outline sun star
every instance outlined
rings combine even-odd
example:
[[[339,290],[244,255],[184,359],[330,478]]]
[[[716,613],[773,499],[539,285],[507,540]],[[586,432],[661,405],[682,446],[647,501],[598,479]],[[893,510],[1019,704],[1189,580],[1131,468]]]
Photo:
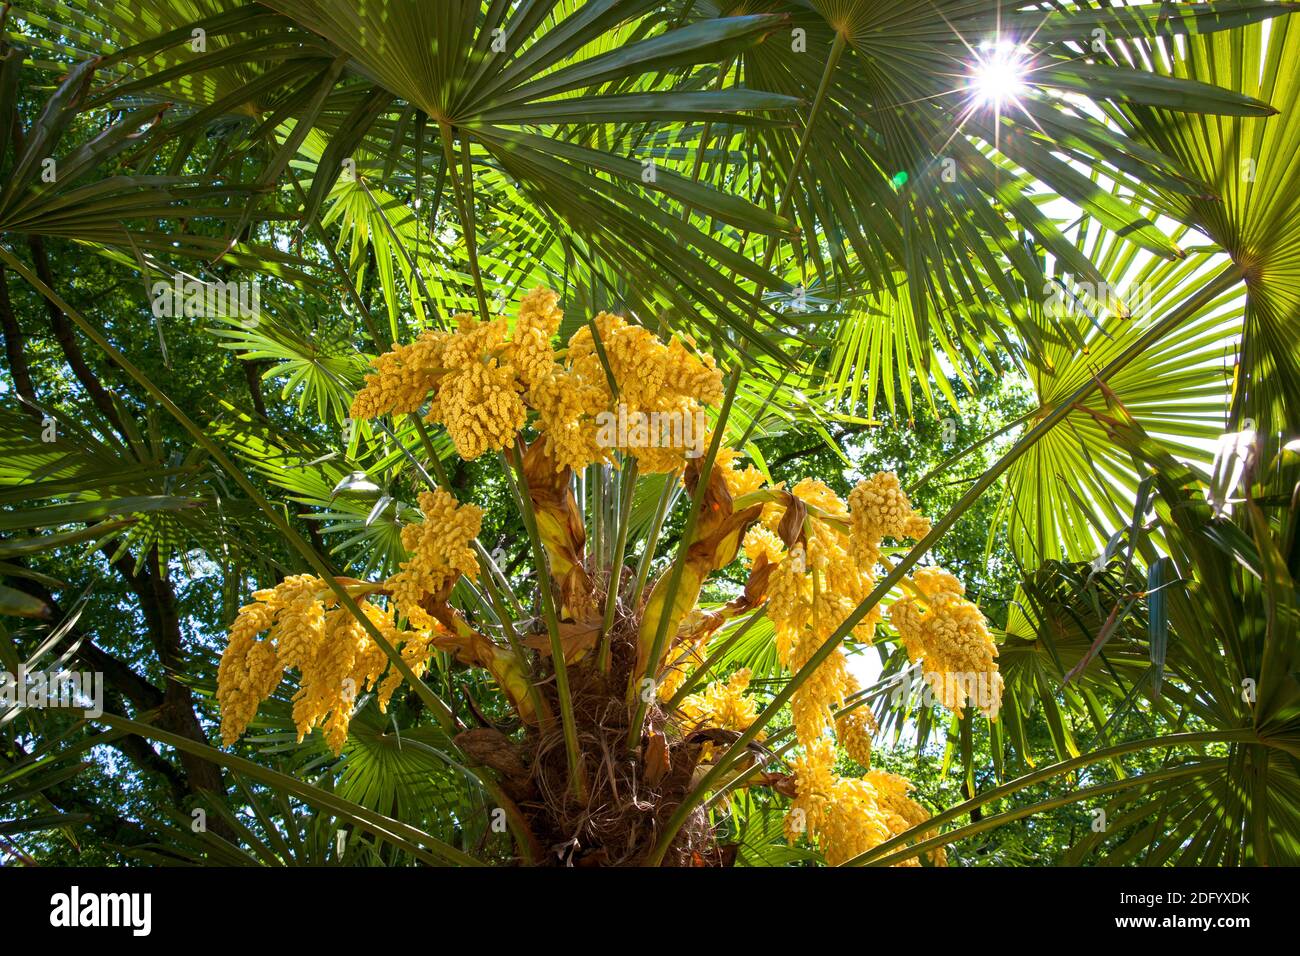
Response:
[[[967,86],[977,104],[992,106],[1000,110],[1005,104],[1015,102],[1026,88],[1025,80],[1029,67],[1026,48],[1006,40],[982,43],[971,68]]]

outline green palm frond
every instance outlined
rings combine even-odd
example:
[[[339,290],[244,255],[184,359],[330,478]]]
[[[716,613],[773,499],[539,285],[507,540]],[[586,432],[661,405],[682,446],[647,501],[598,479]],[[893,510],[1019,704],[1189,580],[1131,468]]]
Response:
[[[1165,5],[1152,4],[1105,14],[1071,5],[1051,12],[1021,11],[1011,4],[828,1],[807,3],[771,3],[764,8],[787,13],[804,36],[751,48],[742,54],[749,85],[787,93],[810,89],[836,33],[847,38],[850,49],[832,84],[829,109],[836,120],[816,128],[802,178],[807,194],[795,205],[805,235],[823,231],[833,240],[827,251],[811,245],[801,250],[827,284],[847,250],[853,251],[872,285],[887,289],[895,269],[928,276],[937,262],[953,272],[908,285],[915,312],[923,319],[935,301],[955,305],[987,285],[975,267],[979,264],[1018,320],[1014,304],[1038,298],[1045,278],[1003,216],[1009,211],[1024,232],[1093,282],[1101,279],[1024,192],[1016,170],[1021,168],[1113,230],[1165,257],[1182,255],[1139,205],[1098,186],[1075,167],[1103,168],[1112,179],[1165,212],[1173,197],[1200,188],[1171,158],[1117,133],[1064,94],[1152,103],[1194,112],[1267,115],[1270,107],[1239,93],[1186,79],[1176,81],[1104,62],[1080,64],[1080,39],[1094,29],[1143,49],[1168,30],[1199,33],[1220,30],[1287,12],[1278,4],[1204,4],[1170,22]],[[992,118],[968,87],[980,47],[1000,42],[1023,46],[1026,90],[1017,103]],[[793,161],[793,138],[771,135],[772,157],[784,169]],[[994,253],[1009,257],[1014,273],[988,267]]]
[[[411,472],[415,454],[423,454],[420,438],[409,424],[394,431],[366,435],[354,428],[351,446],[343,433],[335,439],[309,437],[289,431],[225,404],[222,418],[212,430],[237,456],[296,505],[308,509],[299,513],[333,541],[331,553],[356,562],[359,573],[390,572],[407,556],[399,532],[414,512],[415,488],[422,487],[422,477]],[[445,456],[450,450],[450,442],[443,434],[437,443]]]
[[[1042,416],[1056,407],[1149,328],[1151,322],[1168,313],[1206,286],[1222,268],[1222,258],[1211,251],[1191,251],[1183,260],[1161,261],[1084,223],[1076,241],[1107,278],[1098,286],[1076,276],[1058,275],[1046,305],[1030,310],[1044,346],[1025,359]],[[1129,523],[1140,477],[1124,454],[1115,448],[1091,415],[1105,407],[1107,397],[1098,394],[1080,406],[1011,468],[1001,509],[1016,557],[1029,568],[1051,558],[1092,559],[1115,531]],[[1173,452],[1207,465],[1226,423],[1228,373],[1239,332],[1243,306],[1239,292],[1230,291],[1205,304],[1172,332],[1108,382],[1108,391]]]
[[[1232,116],[1207,116],[1196,119],[1154,108],[1127,106],[1110,111],[1127,134],[1178,160],[1187,170],[1212,187],[1210,194],[1181,196],[1175,204],[1175,214],[1201,229],[1226,251],[1240,270],[1248,293],[1233,403],[1234,422],[1250,419],[1263,434],[1294,433],[1294,409],[1300,405],[1300,367],[1294,347],[1300,301],[1300,177],[1294,158],[1300,145],[1300,127],[1291,115],[1274,119]],[[1289,17],[1220,35],[1188,38],[1180,55],[1170,58],[1172,76],[1210,83],[1230,83],[1244,93],[1282,109],[1292,107],[1300,93],[1300,83],[1293,66],[1300,53],[1300,29]],[[1167,57],[1167,43],[1159,51]]]
[[[165,560],[177,555],[183,562],[194,547],[222,554],[232,547],[239,551],[257,551],[235,519],[246,517],[243,503],[222,504],[224,496],[202,451],[194,450],[184,457],[165,448],[152,415],[145,433],[130,427],[124,444],[112,437],[112,430],[100,420],[99,433],[63,414],[47,413],[44,427],[33,428],[31,417],[9,412],[0,415],[0,502],[9,506],[0,515],[0,528],[6,536],[0,543],[0,559],[22,558],[58,548],[82,546],[87,554],[102,548],[107,556],[134,552],[139,563],[154,547]]]
[[[286,119],[304,125],[279,147],[261,186],[288,163],[308,133],[307,124],[321,123],[331,139],[308,201],[309,213],[330,191],[341,171],[339,161],[361,147],[374,126],[373,154],[388,155],[397,126],[418,148],[397,155],[429,158],[440,166],[468,149],[468,163],[485,171],[503,173],[520,195],[569,227],[576,242],[658,290],[680,313],[711,328],[726,320],[757,349],[775,353],[769,342],[729,316],[748,296],[724,268],[755,281],[767,279],[751,260],[680,219],[679,208],[767,233],[789,225],[758,205],[700,183],[664,164],[646,179],[642,160],[586,144],[585,137],[563,133],[572,116],[597,89],[602,109],[613,103],[622,124],[711,116],[730,118],[790,107],[797,100],[743,89],[677,91],[665,78],[716,61],[763,39],[782,19],[769,16],[727,17],[656,32],[639,19],[651,5],[639,0],[609,0],[583,6],[538,2],[515,10],[464,0],[432,7],[403,0],[374,0],[361,4],[331,0],[296,0],[276,5],[283,29],[295,34],[304,28],[336,50],[338,86],[318,84],[293,102],[265,112],[260,126],[274,133]],[[152,39],[114,55],[135,65],[130,82],[118,88],[136,94],[150,87],[149,60],[164,43]],[[228,46],[184,59],[183,70],[197,78],[231,58]],[[358,109],[346,99],[358,92],[377,97],[375,110]],[[383,108],[383,95],[416,109],[418,116]],[[159,89],[180,77],[176,67],[157,73]],[[267,26],[260,16],[248,25],[254,33]],[[621,44],[616,29],[622,23],[631,29]],[[494,37],[507,37],[505,50],[494,50]],[[423,177],[422,163],[407,173]],[[256,79],[247,85],[251,102]]]

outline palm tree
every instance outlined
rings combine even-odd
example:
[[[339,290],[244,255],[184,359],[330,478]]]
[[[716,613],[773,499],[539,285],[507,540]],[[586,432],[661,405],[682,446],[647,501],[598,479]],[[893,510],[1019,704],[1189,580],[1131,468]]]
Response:
[[[148,0],[125,3],[32,0],[12,9],[1,73],[0,263],[40,297],[66,364],[95,413],[69,420],[36,390],[6,277],[0,308],[16,411],[4,416],[3,604],[52,646],[102,670],[57,582],[41,579],[40,556],[78,547],[134,587],[167,673],[156,697],[117,670],[124,702],[95,721],[156,773],[152,739],[184,754],[175,793],[214,819],[203,836],[176,825],[114,839],[152,860],[420,862],[722,863],[737,835],[746,859],[817,859],[814,840],[781,857],[761,806],[799,797],[786,761],[805,750],[787,706],[880,608],[916,598],[916,571],[973,504],[996,487],[1002,495],[990,548],[1004,535],[1025,579],[1000,649],[1006,692],[1001,717],[953,716],[969,799],[876,841],[855,863],[931,862],[939,848],[1044,810],[1098,800],[1114,823],[1072,849],[1122,862],[1296,862],[1295,487],[1297,196],[1290,4],[1229,0],[1194,5],[814,0],[740,2],[307,0]],[[662,337],[687,336],[723,370],[706,454],[677,474],[641,474],[636,454],[558,471],[535,423],[476,476],[506,507],[511,549],[470,541],[478,568],[426,607],[447,634],[427,674],[366,610],[406,559],[418,492],[459,488],[469,474],[446,430],[405,412],[351,420],[369,356],[453,327],[457,312],[487,324],[537,284],[562,291],[562,342],[586,329],[617,391],[594,314],[607,309]],[[913,492],[1015,432],[1015,440],[913,546],[892,549],[883,572],[795,668],[773,655],[757,562],[744,594],[697,596],[706,575],[727,566],[766,504],[807,510],[771,480],[762,444],[790,431],[872,426],[879,407],[907,418],[961,414],[955,387],[990,371],[1027,377],[1037,406],[913,482]],[[338,762],[315,735],[296,747],[291,693],[271,695],[244,756],[211,745],[200,717],[212,669],[176,652],[172,566],[196,552],[222,566],[234,592],[306,571],[411,689],[391,716],[358,706]],[[257,281],[263,305],[255,323],[229,310],[208,314],[202,342],[230,349],[247,370],[250,406],[184,408],[125,320],[107,329],[75,305],[50,253],[73,245],[136,282]],[[702,731],[683,716],[688,697],[742,665],[771,693],[745,725]],[[909,660],[894,630],[880,627],[884,681],[845,700],[842,717],[873,706],[880,727],[902,726],[912,711],[888,686]],[[724,447],[748,454],[768,487],[731,500]],[[1253,451],[1234,481],[1214,473],[1213,441],[1228,431]],[[297,818],[294,799],[363,836],[341,850]],[[984,722],[999,782],[976,793],[971,738]],[[656,694],[675,648],[700,643],[681,688]],[[1027,725],[1045,713],[1056,759],[1043,767]],[[1070,774],[1092,783],[1038,800],[1032,789]],[[41,788],[57,809],[64,771],[43,771]],[[843,517],[814,507],[810,520],[847,532]],[[62,812],[39,825],[69,827],[91,815]],[[1129,734],[1139,713],[1160,732]]]

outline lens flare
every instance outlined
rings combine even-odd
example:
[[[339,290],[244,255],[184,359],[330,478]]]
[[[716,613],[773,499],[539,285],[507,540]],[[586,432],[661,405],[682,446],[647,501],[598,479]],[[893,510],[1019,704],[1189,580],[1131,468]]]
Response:
[[[969,72],[967,87],[978,104],[992,106],[1000,110],[1006,104],[1015,102],[1026,89],[1025,79],[1030,67],[1026,47],[1005,40],[982,43]]]

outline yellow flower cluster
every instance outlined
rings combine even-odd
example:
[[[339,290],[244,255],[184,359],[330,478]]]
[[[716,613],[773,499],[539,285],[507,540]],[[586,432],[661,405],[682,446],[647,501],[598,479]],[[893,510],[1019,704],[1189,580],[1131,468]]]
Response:
[[[883,810],[891,836],[899,834],[930,819],[930,814],[908,795],[914,785],[905,777],[877,769],[868,772],[865,778],[875,790],[879,807]],[[929,852],[932,863],[939,866],[946,865],[946,851],[940,847]],[[921,866],[919,857],[912,857],[896,865],[903,866]],[[934,835],[937,831],[923,831],[920,836],[924,839]]]
[[[761,555],[779,563],[769,582],[768,615],[775,627],[778,654],[784,666],[797,673],[875,587],[874,571],[882,538],[924,534],[929,525],[912,511],[893,474],[880,474],[855,488],[848,507],[824,482],[805,478],[790,491],[807,509],[801,540],[786,551],[776,533],[786,509],[783,505],[765,509],[759,524],[746,533],[745,554],[752,563]],[[871,710],[861,705],[836,718],[847,699],[861,691],[842,653],[836,648],[795,692],[791,701],[794,728],[804,753],[793,761],[796,793],[785,822],[789,839],[806,836],[820,846],[828,864],[841,864],[928,818],[927,812],[907,796],[908,781],[882,771],[871,771],[861,780],[836,774],[833,735],[846,754],[864,767],[870,768],[873,735],[877,729]],[[875,609],[853,629],[856,637],[869,643],[881,615]]]
[[[530,388],[550,374],[555,366],[556,356],[551,340],[558,332],[564,313],[558,308],[558,295],[551,290],[539,286],[531,291],[521,300],[512,339],[511,361],[517,370],[521,381]]]
[[[433,621],[421,604],[426,597],[437,594],[462,575],[476,577],[480,571],[477,558],[470,544],[479,533],[483,511],[475,504],[459,504],[454,497],[443,489],[420,494],[419,505],[424,521],[405,525],[401,532],[402,543],[410,556],[386,582],[397,607],[414,628],[423,630],[432,627]]]
[[[928,820],[930,814],[909,796],[913,784],[904,777],[881,770],[869,770],[861,779],[841,777],[834,772],[834,748],[828,738],[822,738],[808,746],[803,754],[792,761],[795,771],[796,793],[784,822],[787,839],[793,843],[801,836],[816,838],[829,865],[837,866]],[[946,855],[941,848],[928,853],[933,864],[946,865]],[[903,866],[920,866],[919,857],[912,857],[894,865]],[[934,831],[922,832],[922,838],[928,838]]]
[[[568,369],[584,383],[602,392],[606,409],[615,401],[607,380],[611,374],[618,388],[618,402],[626,407],[627,417],[659,415],[661,420],[680,423],[683,435],[686,421],[695,422],[703,404],[714,404],[722,397],[722,377],[711,356],[693,353],[682,340],[675,337],[666,345],[645,327],[628,324],[622,317],[602,312],[572,336],[568,346]],[[669,473],[684,467],[687,448],[684,441],[617,443],[619,450],[636,458],[642,473]],[[610,370],[608,376],[597,348],[597,334]]]
[[[785,549],[783,544],[777,534],[760,524],[756,524],[748,530],[742,542],[743,552],[747,561],[752,565],[757,562],[760,557],[765,557],[769,564],[776,565],[782,561]]]
[[[720,469],[730,495],[733,500],[759,490],[765,482],[763,474],[754,466],[748,466],[743,469],[738,468],[736,464],[742,453],[729,447],[720,446],[715,458],[714,467]],[[706,436],[706,446],[709,439]]]
[[[505,449],[511,445],[526,419],[526,409],[517,391],[513,370],[499,365],[496,359],[489,359],[485,362],[473,362],[445,381],[427,417],[430,422],[441,422],[446,428],[460,456],[466,460],[473,460],[488,451]]]
[[[442,366],[442,355],[449,337],[447,333],[426,329],[416,341],[409,344],[395,344],[389,352],[377,356],[371,363],[375,371],[366,376],[364,387],[355,394],[350,412],[351,418],[358,420],[372,419],[388,413],[399,414],[417,412],[446,370]]]
[[[388,661],[382,649],[372,641],[362,624],[345,607],[327,611],[315,658],[306,668],[300,667],[300,688],[294,700],[293,713],[300,739],[313,727],[323,722],[325,741],[336,754],[341,752],[347,737],[352,708],[361,691],[371,688],[387,667]],[[383,631],[393,632],[390,617],[367,602],[362,611]]]
[[[799,688],[791,700],[792,716],[798,738],[802,741],[814,740],[834,730],[834,712],[842,706],[851,686],[851,677],[844,654],[837,648],[821,662]],[[777,629],[777,651],[783,664],[793,675],[806,666],[829,634],[819,637],[815,631],[805,628],[795,633],[778,624]],[[772,596],[776,597],[777,587],[773,585]]]
[[[666,345],[654,334],[642,326],[628,324],[622,317],[602,311],[593,321],[611,371],[619,388],[620,398],[630,407],[644,411],[665,410],[677,399],[688,399],[706,404],[716,403],[722,396],[722,377],[711,357],[694,354],[681,339],[675,337]],[[593,380],[604,373],[590,326],[584,326],[571,339],[569,345],[571,366]]]
[[[609,392],[603,378],[597,382],[590,381],[577,373],[555,364],[550,371],[531,385],[527,394],[528,402],[539,412],[538,428],[546,443],[546,451],[556,462],[558,471],[567,466],[578,471],[593,462],[607,460],[610,450],[599,443],[595,417],[609,407]]]
[[[432,642],[435,635],[441,632],[441,627],[436,622],[432,628],[411,633],[401,649],[402,660],[410,667],[417,678],[423,677],[426,671],[434,650]],[[377,694],[377,701],[381,712],[386,713],[393,694],[402,681],[402,673],[394,667],[379,686]]]
[[[658,700],[663,703],[670,701],[685,682],[688,675],[688,658],[692,656],[693,646],[688,642],[683,641],[671,648],[665,656],[662,675],[655,687],[655,693]]]
[[[874,734],[879,730],[871,709],[864,704],[857,706],[835,719],[835,730],[837,741],[848,756],[863,767],[870,767]],[[860,690],[855,679],[851,679],[851,686],[847,694],[851,697]]]
[[[520,395],[522,389],[514,366],[500,357],[506,350],[507,320],[503,318],[477,323],[470,315],[456,315],[459,331],[447,339],[441,361],[449,370],[440,383],[426,419],[445,426],[461,458],[470,461],[491,450],[499,450],[510,446],[525,422],[527,412]]]
[[[219,664],[217,693],[223,743],[234,744],[255,717],[259,704],[273,693],[287,669],[299,671],[299,688],[293,699],[293,717],[300,741],[317,726],[323,728],[327,744],[337,755],[343,749],[356,696],[374,686],[388,665],[386,656],[348,609],[335,607],[335,598],[322,579],[311,575],[293,575],[273,588],[254,592],[254,602],[241,608],[230,630],[228,643]],[[426,637],[399,631],[389,612],[362,600],[359,607],[394,647],[406,640],[417,645]],[[268,637],[259,641],[258,636],[268,630]]]
[[[803,478],[791,490],[792,494],[804,502],[817,508],[831,516],[840,517],[847,515],[849,510],[846,505],[830,487],[818,479],[812,478]]]
[[[828,865],[837,866],[882,843],[891,836],[888,817],[880,805],[874,788],[868,780],[842,777],[834,773],[834,748],[829,738],[821,738],[805,746],[805,753],[793,760],[797,793],[784,822],[787,839],[793,843],[803,835],[818,840]]]
[[[924,599],[910,595],[895,602],[890,611],[890,621],[897,630],[912,661],[924,661],[924,675],[943,706],[960,715],[968,701],[989,718],[995,718],[1001,705],[1003,682],[996,660],[998,651],[979,607],[964,597],[964,587],[956,577],[939,568],[922,568],[913,575],[912,582]]]
[[[410,345],[399,344],[371,361],[375,371],[367,375],[364,387],[355,394],[350,413],[354,419],[370,419],[386,413],[414,413],[429,399],[427,420],[444,424],[462,459],[473,460],[487,451],[506,448],[524,424],[527,415],[514,367],[500,358],[506,350],[506,319],[478,323],[466,313],[455,316],[459,331],[450,333],[428,330]]]
[[[836,525],[810,513],[804,524],[805,540],[788,550],[769,583],[768,615],[775,627],[778,654],[784,666],[795,672],[804,666],[875,585],[870,571],[859,568],[850,554],[848,535]],[[842,706],[852,684],[843,653],[837,648],[823,661],[791,700],[796,729],[801,741],[812,740],[834,729],[834,711]],[[826,518],[841,518],[848,512],[844,504],[825,483],[805,478],[791,490],[795,497],[819,510]],[[874,610],[853,629],[859,639],[870,643],[880,614]],[[755,553],[771,543],[761,530],[748,541]]]
[[[852,491],[849,498],[852,522],[852,544],[855,558],[861,567],[873,568],[880,560],[880,546],[884,538],[919,538],[930,532],[931,525],[927,519],[915,513],[895,474],[891,472],[878,472],[872,478],[861,481]]]
[[[511,445],[526,421],[529,406],[538,413],[538,427],[557,466],[579,469],[594,461],[607,461],[615,447],[637,458],[643,473],[669,472],[683,467],[688,442],[599,442],[596,416],[612,408],[615,398],[590,325],[571,336],[563,362],[552,345],[563,318],[556,293],[538,286],[522,299],[512,333],[505,318],[478,323],[468,315],[456,315],[457,332],[425,331],[415,343],[397,346],[372,361],[374,369],[354,398],[351,417],[364,420],[388,413],[412,413],[429,401],[428,421],[444,424],[460,456],[467,460]],[[715,403],[721,396],[721,375],[710,356],[697,354],[677,337],[666,344],[646,329],[602,311],[593,321],[627,416],[673,413],[673,422],[695,421],[702,403]]]
[[[219,663],[217,697],[222,720],[221,727],[223,741],[227,746],[237,740],[254,718],[261,701],[270,696],[278,686],[283,675],[284,667],[279,661],[276,645],[270,641],[258,641],[258,635],[273,625],[278,608],[265,601],[243,606],[229,632],[228,643]]]
[[[741,732],[747,729],[758,716],[757,702],[745,693],[752,675],[747,667],[734,672],[727,681],[715,681],[710,683],[703,692],[687,695],[679,705],[687,727],[694,730],[712,728]]]

